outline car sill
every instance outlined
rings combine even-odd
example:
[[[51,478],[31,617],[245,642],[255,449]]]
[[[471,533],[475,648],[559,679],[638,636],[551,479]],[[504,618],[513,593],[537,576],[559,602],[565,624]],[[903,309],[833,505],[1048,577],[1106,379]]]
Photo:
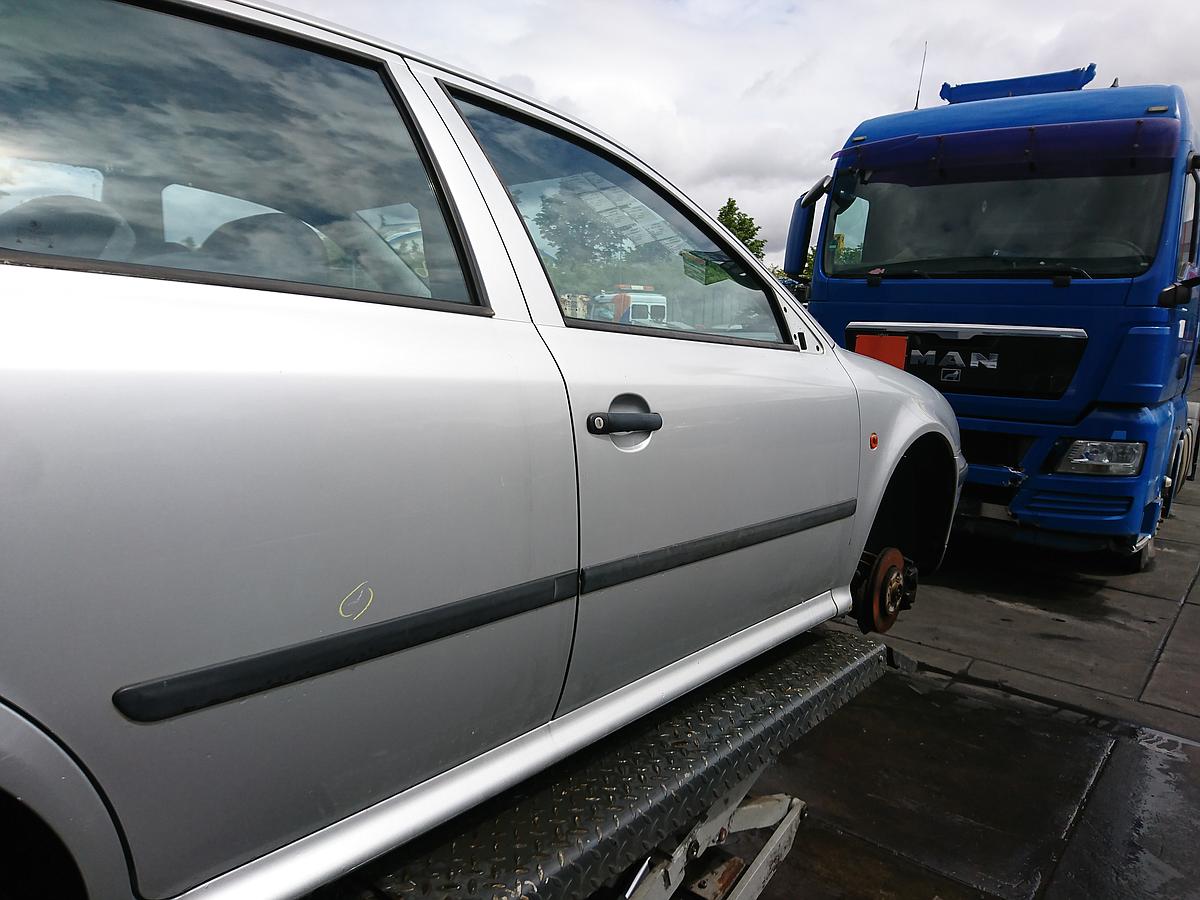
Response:
[[[183,893],[179,900],[284,900],[299,897],[461,813],[711,679],[844,611],[849,589],[839,588],[822,594],[734,634],[462,764],[349,817]]]

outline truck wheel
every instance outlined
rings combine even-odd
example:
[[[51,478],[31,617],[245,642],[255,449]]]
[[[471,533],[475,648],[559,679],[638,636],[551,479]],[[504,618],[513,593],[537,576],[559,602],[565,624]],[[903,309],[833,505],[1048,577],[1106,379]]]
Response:
[[[1175,497],[1180,493],[1185,475],[1185,446],[1187,442],[1184,436],[1177,445],[1169,471],[1170,487],[1163,491],[1161,519],[1167,519],[1171,514]]]
[[[1200,402],[1189,402],[1187,409],[1187,423],[1186,432],[1191,442],[1188,448],[1189,452],[1185,459],[1185,481],[1196,480],[1198,464],[1200,460]]]
[[[1155,539],[1153,535],[1137,552],[1120,552],[1118,558],[1118,566],[1120,571],[1125,574],[1136,574],[1144,571],[1148,568],[1156,553],[1155,544]]]
[[[1181,444],[1181,458],[1179,468],[1179,477],[1173,488],[1173,493],[1176,497],[1182,492],[1187,482],[1194,479],[1196,474],[1197,444],[1195,426],[1189,415],[1189,420],[1185,429]]]

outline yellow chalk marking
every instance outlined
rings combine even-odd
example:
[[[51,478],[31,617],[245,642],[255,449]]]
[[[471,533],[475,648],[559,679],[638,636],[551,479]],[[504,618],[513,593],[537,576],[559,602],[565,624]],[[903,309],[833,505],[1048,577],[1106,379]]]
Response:
[[[343,598],[338,607],[338,612],[341,617],[356,620],[362,616],[367,610],[373,601],[374,597],[374,590],[364,581]],[[366,602],[360,610],[353,614],[346,612],[345,605],[361,591],[365,587],[366,589]]]

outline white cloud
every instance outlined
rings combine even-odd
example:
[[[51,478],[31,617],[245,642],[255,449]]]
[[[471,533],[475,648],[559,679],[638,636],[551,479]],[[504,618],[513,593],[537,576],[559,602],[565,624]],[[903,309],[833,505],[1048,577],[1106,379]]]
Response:
[[[713,212],[731,195],[763,226],[770,260],[781,256],[793,199],[829,168],[829,157],[863,118],[912,107],[924,40],[930,42],[921,106],[936,105],[941,82],[959,83],[1099,64],[1094,86],[1156,82],[1181,83],[1200,114],[1200,60],[1193,37],[1200,15],[1190,0],[1169,0],[1149,8],[1129,3],[1101,5],[1092,0],[979,2],[943,0],[915,3],[855,0],[800,3],[783,0],[619,0],[568,2],[529,0],[384,3],[374,0],[286,0],[290,6],[452,63],[546,101],[614,136]]]

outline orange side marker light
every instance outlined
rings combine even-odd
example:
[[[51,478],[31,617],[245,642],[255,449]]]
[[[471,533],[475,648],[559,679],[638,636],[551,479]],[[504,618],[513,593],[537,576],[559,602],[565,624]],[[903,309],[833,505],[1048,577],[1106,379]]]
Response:
[[[870,436],[869,441],[869,448],[873,450],[877,449],[879,442],[877,433],[872,432]]]

